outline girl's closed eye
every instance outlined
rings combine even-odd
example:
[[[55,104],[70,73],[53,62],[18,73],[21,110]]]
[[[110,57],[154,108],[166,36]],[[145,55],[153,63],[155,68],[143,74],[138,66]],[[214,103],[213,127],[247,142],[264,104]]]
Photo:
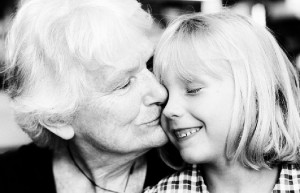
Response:
[[[188,88],[186,89],[186,93],[190,95],[194,95],[198,93],[202,88],[200,87],[198,88]]]

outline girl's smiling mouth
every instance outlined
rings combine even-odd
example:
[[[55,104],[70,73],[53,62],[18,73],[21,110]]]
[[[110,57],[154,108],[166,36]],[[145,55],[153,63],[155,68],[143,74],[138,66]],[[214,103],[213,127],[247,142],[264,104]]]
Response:
[[[199,131],[200,131],[203,126],[199,126],[201,127],[194,127],[179,129],[174,130],[174,135],[175,135],[177,139],[182,139],[187,137],[193,134],[198,132]]]

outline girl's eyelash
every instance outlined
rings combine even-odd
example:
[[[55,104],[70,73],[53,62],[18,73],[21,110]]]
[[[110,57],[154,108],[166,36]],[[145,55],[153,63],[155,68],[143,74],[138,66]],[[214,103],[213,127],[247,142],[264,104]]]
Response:
[[[187,93],[190,94],[194,94],[198,93],[201,89],[202,88],[198,88],[194,89],[187,89]]]

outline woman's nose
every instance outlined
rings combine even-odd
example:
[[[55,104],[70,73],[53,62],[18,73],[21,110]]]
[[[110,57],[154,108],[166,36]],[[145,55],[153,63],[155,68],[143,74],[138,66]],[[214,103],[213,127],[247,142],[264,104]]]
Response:
[[[166,88],[159,83],[156,79],[154,75],[148,70],[145,72],[147,77],[148,77],[146,81],[146,85],[148,88],[148,92],[145,96],[145,104],[148,105],[154,104],[161,105],[165,103],[167,98],[167,92]]]

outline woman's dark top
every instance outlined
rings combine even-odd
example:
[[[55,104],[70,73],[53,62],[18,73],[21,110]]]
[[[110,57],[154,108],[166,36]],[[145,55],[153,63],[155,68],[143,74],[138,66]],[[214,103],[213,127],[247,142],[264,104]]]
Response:
[[[56,193],[54,178],[52,168],[52,151],[46,148],[40,148],[33,144],[23,146],[15,151],[10,152],[0,155],[0,193]],[[158,155],[156,150],[151,150],[146,154],[147,160],[147,172],[144,187],[151,186],[155,185],[159,180],[168,175],[169,175],[175,172],[166,166],[160,159]]]

